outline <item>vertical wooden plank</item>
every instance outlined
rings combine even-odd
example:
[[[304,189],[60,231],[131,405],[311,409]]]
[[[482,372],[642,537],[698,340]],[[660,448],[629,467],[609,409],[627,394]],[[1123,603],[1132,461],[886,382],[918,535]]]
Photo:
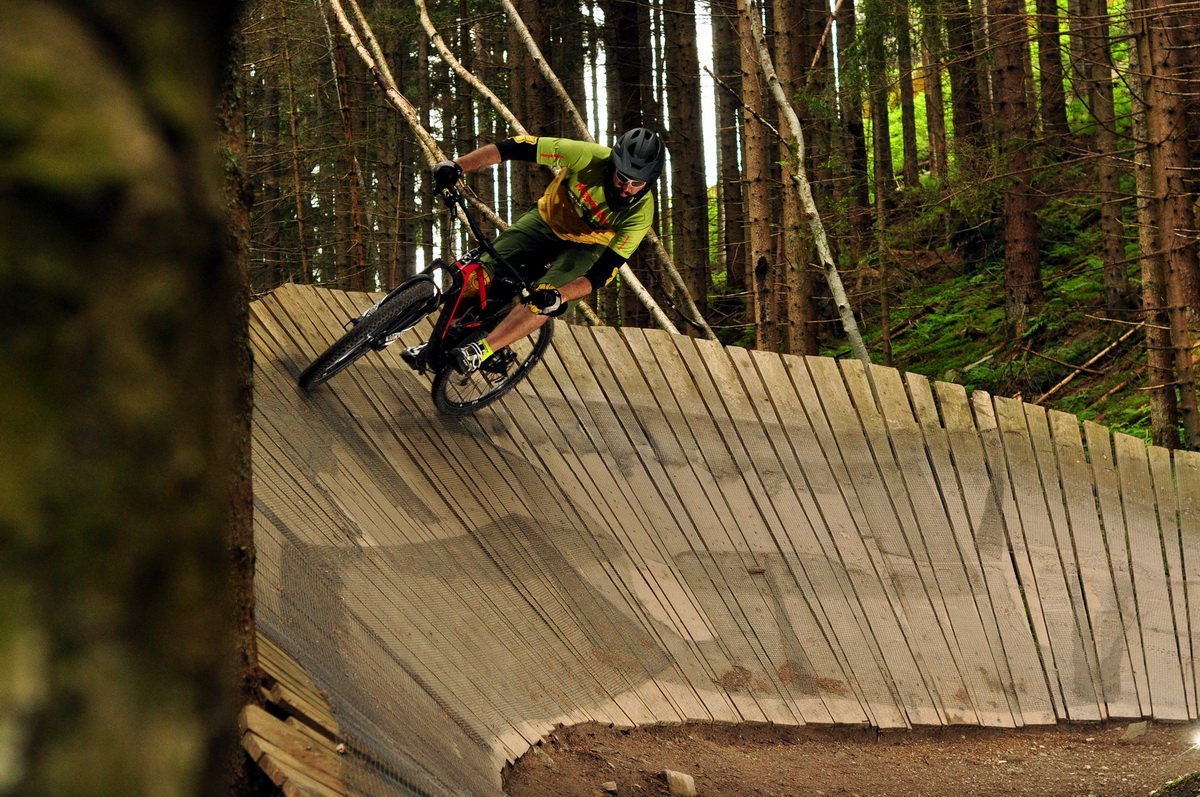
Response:
[[[1110,566],[1093,486],[1093,472],[1087,461],[1077,417],[1051,410],[1049,416],[1054,444],[1056,448],[1081,584],[1088,611],[1100,675],[1100,686],[1109,717],[1141,717],[1131,653]]]
[[[1141,716],[1149,716],[1151,712],[1150,691],[1142,639],[1142,632],[1138,619],[1127,541],[1126,526],[1121,497],[1121,485],[1114,457],[1112,437],[1106,428],[1089,421],[1084,421],[1084,433],[1095,481],[1097,500],[1100,506],[1105,546],[1128,648],[1131,653],[1131,662]]]
[[[988,445],[998,445],[993,408],[986,394],[977,391],[972,397],[976,410],[972,415],[972,404],[961,386],[938,382],[935,386],[943,421],[949,438],[955,469],[962,486],[965,509],[970,521],[971,532],[1012,680],[1017,725],[1049,724],[1056,721],[1054,705],[1009,548],[1005,514],[1015,514],[1006,470],[990,468]]]
[[[731,542],[719,543],[709,537],[703,545],[694,546],[676,518],[688,518],[687,512],[672,495],[677,508],[673,516],[663,505],[656,485],[634,466],[635,453],[630,442],[620,437],[624,434],[623,423],[611,412],[602,380],[589,369],[578,368],[570,371],[571,384],[587,414],[583,420],[589,436],[596,436],[593,448],[615,458],[614,483],[626,492],[637,485],[639,495],[628,494],[629,506],[640,507],[643,517],[635,519],[646,531],[629,540],[631,545],[644,549],[640,555],[643,561],[665,558],[678,566],[680,558],[695,550],[692,559],[704,574],[703,580],[691,581],[685,573],[680,576],[691,592],[701,600],[708,623],[715,629],[717,643],[709,653],[709,663],[721,673],[713,680],[726,694],[744,720],[795,723],[795,718],[780,712],[772,704],[774,697],[754,688],[754,684],[726,676],[738,670],[740,656],[759,656],[745,636],[746,623],[737,619],[741,612],[709,547],[718,543],[727,551],[733,547]],[[579,331],[562,335],[555,348],[563,361],[584,361],[584,352],[581,343],[590,340],[590,333]],[[688,378],[676,365],[675,371],[667,377],[675,392],[670,398],[677,400],[692,393]],[[712,533],[719,530],[710,525],[688,522],[688,529]],[[682,413],[700,415],[699,411],[690,407]]]
[[[755,412],[754,402],[765,403],[764,389],[751,367],[742,378],[741,402],[733,400],[737,363],[749,366],[749,353],[741,348],[706,351],[704,359],[710,377],[719,385],[725,411],[737,420],[737,436],[727,438],[727,445],[752,461],[752,468],[742,468],[741,478],[751,492],[761,496],[763,527],[755,523],[750,530],[757,540],[748,544],[756,553],[757,569],[739,591],[759,591],[770,610],[769,619],[754,629],[765,650],[771,651],[779,682],[791,694],[808,722],[826,721],[857,724],[869,721],[843,653],[837,648],[830,615],[854,622],[815,536],[807,510],[798,502],[794,486],[788,480],[760,421],[743,421]],[[780,521],[781,514],[790,517],[786,523]]]
[[[669,339],[690,375],[689,385],[694,388],[703,407],[691,429],[693,433],[707,437],[714,444],[700,448],[712,468],[729,474],[722,484],[725,497],[737,510],[735,514],[739,518],[737,534],[732,536],[736,548],[756,558],[776,554],[780,547],[771,530],[779,528],[778,514],[740,435],[741,426],[753,427],[750,409],[745,406],[744,392],[730,366],[728,355],[719,344],[676,336]],[[768,584],[753,582],[737,597],[746,617],[752,621],[756,618],[779,631],[777,606]],[[785,650],[768,650],[764,640],[757,640],[763,676],[783,695],[796,698],[783,683],[790,667]]]
[[[973,647],[966,654],[969,677],[975,682],[975,693],[981,696],[980,716],[982,724],[1012,727],[1017,724],[1020,711],[1002,638],[972,532],[971,520],[965,507],[963,480],[955,466],[947,428],[939,418],[929,380],[910,372],[905,379],[929,459],[928,478],[935,479],[949,522],[947,537],[939,557],[954,560],[952,576],[962,597],[957,599],[957,612],[967,615],[971,635],[961,642]],[[948,400],[956,405],[948,413],[969,413],[964,393],[950,393]],[[924,468],[918,461],[916,468]]]
[[[829,358],[788,358],[782,361],[801,404],[794,417],[806,421],[801,438],[794,438],[799,451],[814,452],[801,463],[827,521],[836,531],[833,538],[834,553],[850,574],[852,585],[867,614],[873,649],[878,648],[878,666],[889,679],[892,699],[908,723],[941,722],[927,680],[912,648],[911,635],[900,594],[871,531],[871,516],[887,518],[887,506],[877,500],[874,484],[864,477],[852,478],[844,457],[846,451],[860,451],[869,456],[860,433],[857,447],[850,431],[836,432],[837,418],[853,411],[835,362]],[[864,508],[864,499],[871,505]]]
[[[1189,612],[1189,632],[1188,637],[1191,650],[1192,672],[1184,674],[1193,680],[1193,693],[1197,695],[1200,703],[1200,453],[1178,450],[1174,454],[1177,492],[1185,590]],[[1196,714],[1200,717],[1200,707]]]
[[[1010,476],[1021,521],[1021,535],[1013,534],[1011,541],[1018,559],[1018,568],[1024,568],[1022,583],[1032,613],[1041,613],[1046,634],[1042,643],[1043,661],[1061,693],[1066,719],[1099,719],[1099,709],[1083,644],[1083,635],[1073,611],[1059,556],[1045,491],[1043,487],[1023,403],[1012,399],[994,398]]]
[[[662,598],[663,605],[676,616],[683,636],[697,644],[717,640],[716,630],[706,615],[701,601],[688,584],[677,562],[677,555],[683,551],[693,551],[704,542],[688,537],[704,537],[699,527],[710,526],[716,515],[712,502],[717,496],[709,475],[692,467],[697,460],[684,452],[677,439],[676,430],[687,423],[687,418],[664,407],[663,397],[670,395],[672,388],[655,369],[643,374],[638,364],[653,362],[653,356],[641,331],[627,331],[622,341],[613,330],[596,330],[595,340],[615,380],[612,384],[624,398],[629,419],[625,427],[644,461],[655,468],[653,478],[661,484],[670,483],[689,513],[695,513],[697,530],[683,529],[680,538],[662,540],[662,559],[642,560],[642,576]],[[721,675],[733,668],[728,659],[709,652],[711,661],[702,659],[690,671],[690,682],[718,717],[737,716],[727,693],[712,688]],[[671,550],[674,545],[686,546],[679,550]]]
[[[1142,441],[1124,434],[1116,434],[1114,438],[1122,501],[1127,527],[1128,543],[1151,698],[1151,714],[1156,719],[1187,719],[1187,712],[1180,667],[1180,657],[1167,585],[1161,534],[1154,504],[1154,494],[1148,466],[1146,447]]]
[[[999,401],[979,391],[971,395],[972,405],[986,456],[993,489],[1003,516],[1007,547],[1011,549],[1015,578],[1013,585],[1017,592],[1014,597],[1024,608],[1027,621],[1037,644],[1039,659],[1056,718],[1065,719],[1067,715],[1064,703],[1062,688],[1054,668],[1053,655],[1050,649],[1049,634],[1025,544],[1022,514],[1019,509],[1016,496],[1018,488],[1007,457],[999,416]]]
[[[790,545],[794,555],[784,552],[798,583],[802,583],[810,602],[826,626],[823,635],[834,643],[833,652],[838,666],[822,676],[822,683],[829,686],[824,697],[834,708],[847,702],[841,696],[846,690],[837,681],[848,681],[865,707],[854,707],[860,718],[848,713],[835,718],[838,722],[886,721],[889,725],[904,724],[879,665],[883,658],[877,642],[860,631],[870,623],[863,613],[863,602],[852,586],[848,569],[830,536],[832,532],[803,473],[790,435],[798,424],[808,425],[779,355],[730,348],[728,355],[741,377],[744,390],[757,412],[757,432],[750,436],[742,425],[744,442],[754,453],[754,462],[782,523],[775,531],[782,549]],[[877,579],[861,579],[874,601],[887,601]],[[871,564],[863,550],[857,560],[870,572]],[[812,452],[824,462],[820,452],[807,448],[804,459],[812,459]],[[786,589],[780,580],[774,592]],[[878,705],[883,717],[874,716]]]
[[[891,456],[897,467],[896,489],[904,491],[917,523],[913,530],[905,529],[909,547],[914,553],[919,571],[927,577],[926,588],[944,624],[943,633],[954,657],[965,689],[958,694],[960,711],[968,708],[974,718],[968,721],[991,725],[1014,725],[1005,694],[997,676],[996,666],[955,539],[949,509],[958,492],[956,480],[950,495],[943,495],[933,473],[927,439],[916,418],[900,375],[895,369],[878,366],[872,369],[887,434],[891,442]]]
[[[893,680],[920,681],[915,662],[905,645],[893,608],[899,604],[889,581],[881,577],[860,533],[860,524],[866,525],[860,508],[856,508],[853,487],[835,474],[829,457],[838,458],[836,442],[825,424],[823,413],[802,360],[766,352],[750,351],[751,363],[771,392],[762,399],[772,405],[782,444],[789,448],[780,454],[782,465],[794,486],[812,506],[818,521],[811,526],[818,539],[793,541],[809,570],[821,568],[813,578],[819,583],[818,594],[823,595],[836,584],[850,614],[844,617],[840,601],[828,610],[832,629],[874,724],[890,727],[906,723]]]
[[[899,601],[898,618],[902,618],[910,650],[920,670],[931,701],[926,705],[905,704],[909,712],[934,713],[939,724],[957,721],[960,715],[956,707],[962,703],[958,693],[965,687],[956,668],[944,666],[952,657],[943,632],[943,624],[930,598],[902,530],[915,528],[916,522],[904,497],[895,495],[896,467],[888,454],[880,458],[887,445],[882,426],[874,407],[861,365],[850,365],[842,370],[836,361],[823,358],[806,358],[831,427],[837,439],[841,457],[858,492],[866,514],[871,542],[878,550],[880,571],[895,585]]]
[[[913,445],[920,434],[895,369],[873,368],[881,408],[877,408],[865,370],[859,362],[840,361],[841,369],[893,505],[901,522],[896,526],[875,531],[884,549],[893,553],[890,562],[908,588],[906,607],[929,658],[941,662],[936,671],[943,711],[949,723],[977,724],[980,720],[976,707],[982,699],[972,692],[975,685],[968,675],[968,668],[939,579],[949,574],[948,557],[937,556],[936,564],[928,551],[927,540],[945,539],[948,527],[940,497],[929,495],[926,463],[923,475],[914,452],[924,459],[923,443],[918,452]],[[969,626],[965,618],[959,618],[964,631]],[[972,645],[977,649],[982,639],[974,639]],[[919,491],[921,500],[914,499],[913,490]],[[911,475],[904,472],[910,467],[915,470]],[[941,551],[942,542],[934,544]]]
[[[636,562],[622,541],[621,522],[628,524],[628,514],[619,503],[606,501],[607,494],[619,495],[619,490],[601,490],[591,478],[595,474],[588,446],[564,450],[568,454],[579,452],[567,460],[556,425],[542,426],[550,417],[565,418],[559,402],[553,412],[536,401],[537,390],[514,391],[488,411],[493,416],[485,421],[491,444],[510,447],[513,462],[529,462],[545,469],[548,477],[544,498],[542,523],[556,522],[552,505],[558,496],[570,498],[559,517],[581,531],[574,533],[552,532],[533,541],[524,566],[536,568],[563,603],[577,604],[585,616],[596,618],[607,612],[619,622],[625,614],[634,618],[662,650],[670,652],[666,670],[655,646],[626,644],[620,638],[603,641],[619,624],[602,622],[592,631],[607,651],[604,657],[618,663],[629,680],[628,687],[650,707],[657,722],[673,714],[679,719],[709,719],[713,717],[682,672],[696,663],[694,653],[674,631],[684,628],[677,618],[670,617],[664,593],[645,588],[665,566]],[[591,587],[607,600],[607,607],[561,576],[560,562],[573,564]],[[546,381],[544,369],[536,369],[525,385]],[[606,469],[600,467],[601,479],[609,475]],[[592,657],[586,655],[580,658],[585,665]],[[604,506],[592,503],[599,498]]]
[[[1102,719],[1107,713],[1092,630],[1083,594],[1072,530],[1067,514],[1063,479],[1055,445],[1051,436],[1046,409],[1035,405],[1024,404],[1025,418],[1046,504],[1049,511],[1050,527],[1058,559],[1057,565],[1052,564],[1052,550],[1046,548],[1044,555],[1048,568],[1048,576],[1054,584],[1057,593],[1060,583],[1065,595],[1060,598],[1073,617],[1078,646],[1084,656],[1072,678],[1078,681],[1076,688],[1081,700],[1091,699],[1091,707],[1083,707],[1083,714],[1072,719]]]
[[[1152,445],[1147,450],[1161,533],[1162,544],[1167,573],[1167,591],[1172,611],[1182,674],[1187,715],[1192,718],[1197,714],[1194,684],[1191,675],[1193,671],[1191,642],[1182,555],[1182,537],[1175,483],[1170,450]]]

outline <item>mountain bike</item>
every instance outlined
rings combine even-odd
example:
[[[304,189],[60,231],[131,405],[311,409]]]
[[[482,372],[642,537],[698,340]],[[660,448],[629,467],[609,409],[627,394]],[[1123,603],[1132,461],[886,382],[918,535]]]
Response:
[[[398,341],[402,334],[435,312],[439,313],[426,343],[403,351],[402,359],[419,374],[433,373],[431,392],[436,409],[449,415],[466,415],[494,402],[514,387],[543,356],[551,340],[554,319],[549,319],[532,334],[491,355],[476,371],[466,374],[459,373],[450,354],[455,348],[486,336],[516,303],[527,300],[534,285],[522,272],[499,255],[470,212],[466,198],[456,187],[442,190],[441,197],[453,214],[456,208],[465,217],[478,246],[464,253],[447,266],[441,258],[433,260],[429,269],[406,280],[361,314],[345,323],[349,330],[313,361],[298,377],[299,386],[308,393],[352,364],[369,351],[380,351]],[[490,276],[480,259],[485,252],[490,255],[494,271]]]

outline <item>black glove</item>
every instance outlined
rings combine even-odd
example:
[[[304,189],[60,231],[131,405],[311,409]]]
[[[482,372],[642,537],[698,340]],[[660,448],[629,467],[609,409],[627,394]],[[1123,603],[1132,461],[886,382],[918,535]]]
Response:
[[[445,189],[453,187],[463,176],[463,170],[455,161],[442,161],[435,165],[433,172],[434,185],[435,191],[439,193]]]
[[[526,302],[529,306],[532,312],[552,317],[559,316],[567,309],[567,305],[558,289],[547,286],[543,286],[531,292]]]

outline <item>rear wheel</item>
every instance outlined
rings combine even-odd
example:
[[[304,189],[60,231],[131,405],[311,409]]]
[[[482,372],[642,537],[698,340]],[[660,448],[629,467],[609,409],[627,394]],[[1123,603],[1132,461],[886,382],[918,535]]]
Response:
[[[432,386],[432,394],[435,405],[440,412],[452,415],[463,415],[471,413],[497,400],[514,387],[543,356],[551,341],[553,326],[552,318],[530,335],[493,354],[474,372],[464,375],[457,372],[452,365],[445,366],[435,376]]]
[[[436,293],[436,288],[430,280],[418,280],[392,297],[368,315],[362,318],[338,340],[312,362],[301,374],[298,379],[299,386],[308,393],[350,365],[373,346],[381,348],[383,336],[391,332],[398,332],[415,324],[427,314],[431,301]]]

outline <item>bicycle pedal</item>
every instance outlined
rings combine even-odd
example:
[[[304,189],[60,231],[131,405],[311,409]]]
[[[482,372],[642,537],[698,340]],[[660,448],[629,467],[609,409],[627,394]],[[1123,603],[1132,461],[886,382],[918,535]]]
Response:
[[[411,368],[419,372],[424,373],[425,369],[425,343],[421,345],[407,348],[400,353],[401,359]]]

